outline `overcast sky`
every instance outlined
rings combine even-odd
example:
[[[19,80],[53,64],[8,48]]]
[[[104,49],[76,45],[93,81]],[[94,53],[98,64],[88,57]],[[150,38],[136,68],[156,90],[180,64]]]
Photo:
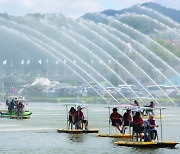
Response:
[[[167,7],[172,8],[179,9],[180,11],[180,0],[0,0],[0,12],[3,13],[5,12],[11,15],[23,15],[29,13],[61,13],[71,17],[78,17],[88,12],[99,12],[108,9],[114,9],[119,10],[121,9],[130,7],[135,4],[139,4],[150,1],[155,2]]]

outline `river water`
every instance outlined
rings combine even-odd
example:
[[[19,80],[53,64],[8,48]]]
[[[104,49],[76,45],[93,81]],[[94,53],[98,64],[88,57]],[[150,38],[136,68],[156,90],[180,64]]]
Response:
[[[97,134],[75,134],[57,133],[57,129],[67,127],[66,123],[67,115],[66,108],[65,104],[59,103],[29,103],[26,107],[27,110],[31,110],[33,114],[30,119],[23,120],[19,120],[4,118],[0,118],[0,154],[32,154],[70,154],[68,153],[77,154],[90,154],[94,153],[101,154],[114,154],[118,153],[125,154],[133,153],[134,154],[138,153],[161,154],[180,154],[180,145],[177,145],[175,149],[169,149],[165,148],[157,149],[145,149],[126,147],[118,146],[113,143],[119,139],[97,137]],[[162,135],[164,141],[175,141],[180,142],[180,131],[179,133],[180,125],[180,108],[173,107],[169,107],[161,112],[165,116],[162,120],[163,126],[163,137]],[[88,109],[83,109],[85,116],[89,121],[89,128],[96,128],[100,130],[100,133],[109,133],[109,124],[108,122],[109,112],[106,105],[98,104],[91,104],[93,105],[88,105]],[[110,132],[116,132],[115,128],[110,127]],[[160,127],[157,129],[159,133],[159,138],[161,138]],[[120,114],[123,111],[119,110]],[[160,124],[159,120],[156,122]],[[1,109],[5,108],[1,106]],[[71,107],[69,105],[68,109]]]

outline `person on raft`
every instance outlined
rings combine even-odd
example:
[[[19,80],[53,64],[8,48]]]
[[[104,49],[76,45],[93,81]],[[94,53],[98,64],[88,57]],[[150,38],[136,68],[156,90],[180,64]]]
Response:
[[[24,106],[22,102],[19,102],[17,105],[17,116],[22,116],[23,112]]]
[[[117,108],[113,108],[113,112],[111,113],[110,117],[112,124],[112,126],[114,126],[121,132],[119,133],[123,133],[121,128],[122,122],[122,118],[123,118],[121,114],[118,113]]]
[[[123,115],[123,133],[125,133],[125,129],[128,127],[126,126],[131,127],[132,127],[132,122],[133,124],[131,113],[131,109],[130,111],[129,107]]]
[[[145,115],[149,115],[151,113],[154,115],[153,109],[155,105],[153,101],[151,101],[149,105],[144,106],[144,107],[148,107],[148,109],[144,110],[143,113]]]
[[[69,110],[69,122],[75,124],[75,117],[76,109],[74,107],[70,107],[72,108]]]
[[[140,112],[136,112],[134,117],[133,118],[133,134],[136,134],[136,138],[138,142],[138,137],[140,134],[140,141],[142,141],[142,134],[144,130],[143,125],[143,118],[142,120]]]
[[[77,129],[83,129],[83,124],[85,124],[85,130],[88,130],[88,120],[85,120],[84,114],[83,114],[81,106],[79,106],[78,105],[77,110],[75,113],[75,121],[76,125],[75,123]]]
[[[150,141],[154,141],[156,139],[157,135],[157,130],[154,128],[159,126],[157,125],[156,124],[156,123],[153,117],[153,116],[152,112],[150,115],[149,113],[149,119],[147,121],[147,125],[148,139]]]

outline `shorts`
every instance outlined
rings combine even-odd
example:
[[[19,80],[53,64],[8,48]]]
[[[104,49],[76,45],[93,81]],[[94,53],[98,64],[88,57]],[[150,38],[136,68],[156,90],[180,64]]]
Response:
[[[82,123],[87,123],[87,120],[81,120]]]
[[[132,127],[132,122],[125,122],[123,126],[128,126]]]
[[[138,133],[142,133],[144,129],[143,127],[133,127],[133,132]]]
[[[119,121],[112,121],[112,126],[116,126],[118,123],[121,127],[122,123],[119,119]]]

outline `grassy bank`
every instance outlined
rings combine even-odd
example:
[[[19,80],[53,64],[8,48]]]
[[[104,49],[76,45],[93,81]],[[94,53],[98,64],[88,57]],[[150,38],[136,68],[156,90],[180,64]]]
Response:
[[[65,102],[76,103],[93,104],[97,104],[95,103],[102,104],[117,104],[117,102],[110,98],[106,98],[106,100],[100,97],[78,97],[80,98],[74,97],[58,97],[54,98],[40,97],[28,97],[28,101],[33,102]],[[158,103],[157,103],[155,102],[156,105],[160,104],[162,106],[175,105],[167,98],[158,98],[156,99]],[[141,106],[149,104],[149,102],[153,100],[154,99],[143,98],[141,99],[136,99],[140,104]],[[126,104],[133,103],[134,99],[130,99],[129,98],[130,102],[124,99],[117,99],[118,102],[123,104],[126,103]],[[179,106],[180,106],[180,98],[171,98],[174,103]]]

